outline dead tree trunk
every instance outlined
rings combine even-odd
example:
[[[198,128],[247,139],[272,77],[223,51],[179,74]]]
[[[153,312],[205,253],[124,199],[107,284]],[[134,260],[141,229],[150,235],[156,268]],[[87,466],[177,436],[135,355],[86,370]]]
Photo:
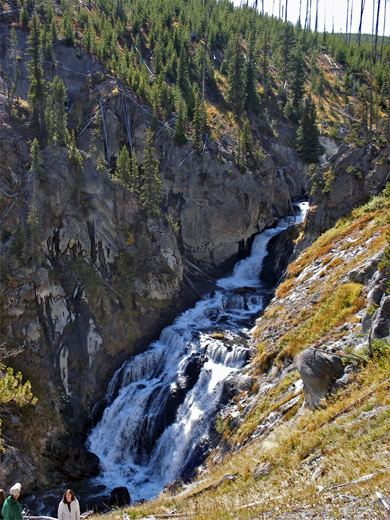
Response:
[[[375,11],[375,0],[373,0],[373,10],[372,21],[371,44],[371,48],[370,71],[370,76],[369,80],[370,90],[370,116],[369,133],[370,139],[372,138],[373,122],[373,75],[374,53],[374,43]]]
[[[361,35],[362,21],[365,4],[365,0],[361,0],[360,20],[359,24],[358,35],[358,45],[360,48],[361,40]]]
[[[309,0],[307,0],[306,5],[306,9],[305,24],[304,29],[307,30],[308,28],[309,12]]]
[[[285,7],[285,22],[287,22],[287,18],[288,4],[288,0],[286,0]]]
[[[381,0],[378,0],[377,14],[376,21],[375,35],[374,50],[374,55],[373,57],[374,61],[374,65],[376,62],[377,52],[377,48],[378,34],[379,22],[380,8]]]
[[[347,5],[346,22],[346,32],[345,36],[347,42],[348,40],[348,32],[349,16],[349,0],[347,0]]]
[[[316,3],[316,9],[315,26],[315,32],[319,31],[318,30],[318,17],[319,13],[318,15],[319,7],[319,0],[317,0]]]
[[[302,0],[300,0],[299,9],[299,13],[298,24],[301,25],[301,16],[302,4]]]
[[[382,64],[383,52],[384,42],[385,36],[386,18],[387,3],[385,0],[384,7],[384,17],[383,32],[381,48],[381,51],[380,60]]]
[[[349,34],[349,46],[351,43],[351,35],[352,29],[353,11],[353,0],[351,3],[350,17]]]

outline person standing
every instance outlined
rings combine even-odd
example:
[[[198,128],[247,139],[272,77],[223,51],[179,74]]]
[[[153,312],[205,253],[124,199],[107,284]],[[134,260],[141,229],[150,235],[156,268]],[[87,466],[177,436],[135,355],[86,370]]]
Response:
[[[7,497],[3,505],[2,510],[2,515],[5,520],[23,520],[22,509],[22,505],[18,501],[21,491],[21,487],[22,487],[20,483],[15,483],[10,489],[10,496]]]
[[[79,503],[74,493],[71,489],[66,490],[60,503],[58,509],[58,520],[80,520],[80,508]]]
[[[4,490],[2,489],[0,489],[0,520],[3,519],[2,512],[2,510],[1,512],[4,503],[6,499],[6,494]]]

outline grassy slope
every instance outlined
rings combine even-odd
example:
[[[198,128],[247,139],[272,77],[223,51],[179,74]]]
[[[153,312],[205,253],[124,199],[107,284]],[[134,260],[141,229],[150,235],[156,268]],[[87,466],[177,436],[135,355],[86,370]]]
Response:
[[[249,400],[251,409],[240,426],[231,433],[226,418],[224,436],[226,444],[232,447],[243,446],[235,453],[231,452],[206,472],[194,487],[178,496],[163,495],[152,503],[128,509],[131,518],[141,518],[147,514],[171,511],[192,512],[195,519],[252,518],[266,511],[275,511],[266,518],[277,518],[282,513],[306,507],[321,512],[338,492],[336,486],[374,473],[374,478],[346,489],[368,501],[375,498],[374,491],[379,490],[385,495],[390,493],[390,471],[388,466],[390,431],[390,347],[383,344],[384,351],[368,362],[365,350],[366,339],[361,334],[361,319],[366,303],[365,288],[349,281],[348,273],[386,247],[387,215],[390,209],[390,200],[378,196],[325,233],[290,266],[286,280],[279,286],[276,296],[265,314],[258,322],[255,336],[260,347],[251,367],[254,383],[252,391],[238,399],[237,408],[244,411]],[[359,355],[366,360],[358,366],[353,382],[345,390],[330,398],[324,407],[311,411],[301,407],[303,397],[292,386],[300,376],[291,363],[293,356],[309,345],[324,346],[341,340],[347,333],[351,339],[349,353],[354,353],[354,345],[360,345]],[[218,482],[224,475],[237,475],[237,480],[224,483],[216,489],[191,498],[191,494]],[[277,420],[277,427],[267,428],[262,436],[250,436],[268,421],[270,415]],[[266,464],[271,469],[268,475],[255,479],[252,474],[257,467]],[[336,519],[343,507],[335,500],[331,507]],[[264,391],[265,383],[274,382],[271,391]],[[241,508],[249,503],[256,503],[252,508]]]

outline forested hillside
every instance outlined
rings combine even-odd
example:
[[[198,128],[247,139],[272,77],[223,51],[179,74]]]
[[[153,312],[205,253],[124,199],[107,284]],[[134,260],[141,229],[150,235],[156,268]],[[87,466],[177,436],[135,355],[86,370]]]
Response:
[[[99,473],[99,461],[86,447],[87,436],[119,392],[121,382],[110,384],[111,378],[126,360],[146,351],[167,325],[211,289],[217,277],[226,274],[236,261],[248,255],[256,235],[294,211],[293,202],[309,198],[310,212],[300,232],[287,231],[280,242],[271,243],[267,283],[284,281],[257,331],[242,340],[255,355],[250,373],[251,389],[229,389],[232,408],[223,409],[210,427],[214,436],[201,454],[212,454],[210,468],[225,460],[230,451],[239,451],[283,398],[289,397],[298,378],[291,365],[303,348],[327,344],[327,333],[339,337],[335,329],[348,326],[354,342],[358,336],[362,311],[372,304],[371,315],[383,310],[379,301],[367,300],[369,276],[348,280],[346,293],[337,287],[348,277],[341,252],[348,252],[348,240],[314,242],[356,207],[377,196],[362,213],[349,218],[340,234],[368,247],[367,258],[359,248],[354,253],[361,263],[382,254],[372,269],[387,272],[388,246],[386,242],[390,143],[390,39],[379,35],[377,22],[372,35],[337,34],[310,30],[306,23],[294,25],[248,6],[236,7],[228,0],[60,0],[0,0],[0,192],[1,252],[0,394],[5,452],[3,467],[3,481],[22,480],[29,494],[45,487],[89,479]],[[307,287],[311,308],[294,319],[295,307],[283,306],[299,292],[306,265],[322,262],[324,287]],[[363,356],[364,374],[381,382],[389,354],[386,339]],[[177,405],[192,382],[188,373],[182,387],[173,389],[168,401]],[[291,449],[311,453],[320,441],[302,447],[290,434],[286,442]],[[336,318],[327,330],[317,324],[327,319],[328,305],[337,307]],[[287,264],[311,246],[304,256],[286,272]],[[374,242],[362,231],[366,222],[375,235]],[[283,467],[283,457],[276,454],[269,462]],[[290,414],[293,420],[301,402],[300,393]],[[245,479],[255,468],[253,464],[239,474]],[[268,378],[276,385],[266,400]],[[387,4],[377,2],[376,20]],[[223,518],[230,506],[224,505],[216,518]],[[248,287],[236,290],[247,298]],[[362,235],[352,236],[357,227]],[[173,420],[172,408],[166,414]],[[286,474],[275,473],[275,480]]]

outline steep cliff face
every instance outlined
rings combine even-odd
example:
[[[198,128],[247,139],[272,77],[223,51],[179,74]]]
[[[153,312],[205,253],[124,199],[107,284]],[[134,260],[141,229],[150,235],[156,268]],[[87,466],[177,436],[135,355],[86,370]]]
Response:
[[[25,348],[15,363],[32,382],[40,404],[39,412],[46,417],[46,430],[38,446],[31,451],[33,459],[44,452],[61,465],[62,457],[69,458],[67,473],[76,478],[79,464],[73,464],[69,452],[83,439],[92,407],[104,395],[108,381],[124,359],[144,348],[177,312],[181,305],[182,262],[175,235],[162,220],[146,219],[130,192],[101,172],[97,172],[94,164],[84,156],[84,172],[74,171],[68,160],[67,150],[59,147],[43,150],[43,169],[39,173],[28,170],[28,163],[22,163],[23,139],[10,129],[4,129],[0,143],[2,155],[8,157],[3,169],[3,206],[10,209],[3,223],[2,264],[2,288],[7,298],[2,304],[8,319],[2,323],[2,332],[9,342]],[[36,207],[37,228],[34,232],[30,224],[22,228],[22,222],[32,211]],[[58,436],[72,431],[73,447],[65,443],[58,454]],[[15,229],[27,233],[16,251]],[[37,477],[33,471],[29,478],[25,478],[26,486]]]
[[[344,145],[330,158],[329,162],[322,166],[313,176],[311,182],[312,186],[311,207],[305,226],[305,240],[301,245],[310,243],[320,234],[335,224],[339,218],[346,216],[356,206],[368,200],[368,198],[379,193],[390,179],[390,164],[389,159],[390,147],[386,145],[379,146],[374,144],[358,147]]]
[[[158,126],[154,143],[163,181],[164,209],[181,227],[178,239],[166,218],[149,219],[135,196],[111,177],[110,173],[128,136],[124,122],[124,101],[130,115],[132,142],[139,164],[143,163],[146,131],[152,121],[151,112],[126,91],[121,94],[120,85],[105,73],[95,60],[59,43],[54,48],[53,62],[45,65],[47,78],[61,76],[67,89],[70,127],[76,130],[76,141],[82,157],[82,169],[71,163],[66,147],[54,146],[43,148],[41,169],[30,170],[30,143],[34,135],[21,119],[29,116],[22,107],[17,118],[10,115],[4,95],[0,101],[4,124],[0,127],[1,178],[2,241],[1,245],[2,337],[10,346],[23,348],[11,363],[31,381],[39,402],[33,414],[30,410],[12,413],[4,422],[5,433],[18,450],[7,452],[3,462],[3,481],[23,480],[25,489],[47,484],[49,476],[52,484],[97,473],[97,460],[84,449],[86,430],[102,413],[107,386],[114,372],[124,360],[144,349],[195,295],[187,292],[183,279],[184,258],[212,270],[231,263],[245,250],[252,236],[274,222],[277,216],[289,212],[290,200],[303,195],[304,170],[294,151],[281,143],[275,156],[271,155],[273,140],[264,142],[266,152],[243,171],[236,167],[232,145],[209,141],[202,154],[194,154],[190,144],[180,147],[174,145],[170,134]],[[99,111],[99,101],[104,101],[109,165],[100,161],[107,151],[101,123],[85,126]],[[20,96],[27,99],[28,79],[24,55],[20,61]],[[25,36],[20,32],[21,52],[26,50]],[[291,165],[282,172],[286,157],[291,157]]]

